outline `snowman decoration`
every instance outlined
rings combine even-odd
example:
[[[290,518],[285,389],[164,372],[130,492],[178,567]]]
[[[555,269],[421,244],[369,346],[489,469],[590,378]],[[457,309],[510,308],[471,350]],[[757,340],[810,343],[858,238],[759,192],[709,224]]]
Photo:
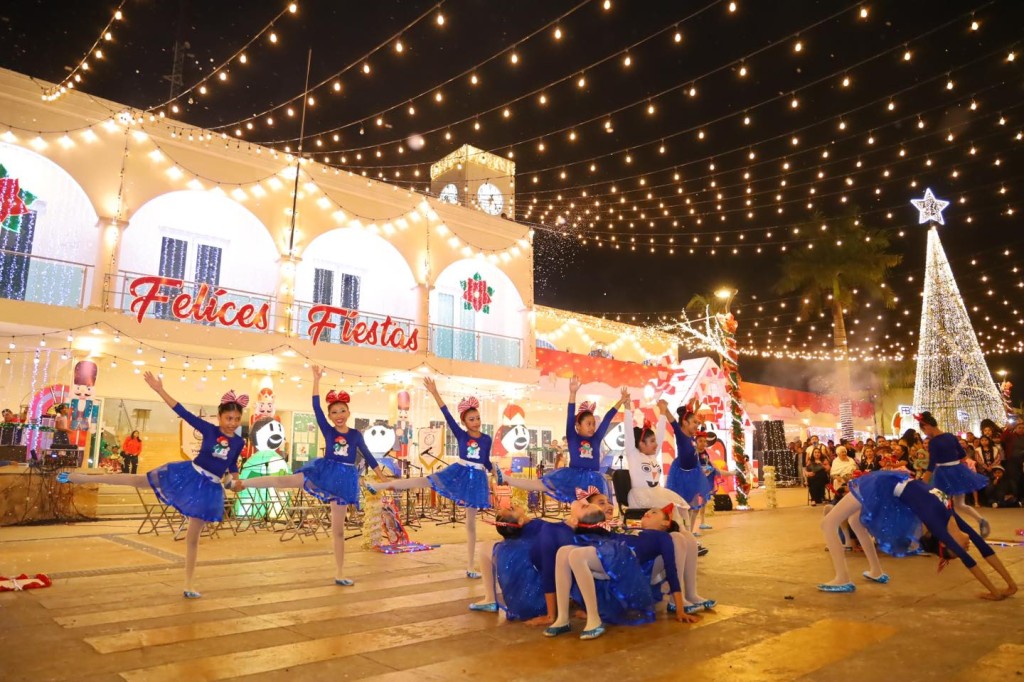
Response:
[[[601,465],[602,469],[610,468],[615,469],[629,469],[625,459],[625,439],[626,435],[624,422],[620,421],[609,429],[602,442],[604,455]]]
[[[284,426],[272,417],[263,417],[255,421],[250,432],[250,443],[254,453],[242,466],[239,477],[245,479],[267,476],[283,476],[291,473],[288,463],[277,452],[285,442]],[[265,489],[246,489],[238,493],[238,500],[235,506],[236,514],[240,516],[264,516],[274,518],[279,517],[283,511],[280,496],[274,487]]]
[[[387,466],[393,475],[401,476],[401,469],[397,461],[392,457],[387,456],[395,449],[397,439],[395,430],[386,424],[379,423],[371,426],[363,432],[364,440],[369,451],[382,465]]]

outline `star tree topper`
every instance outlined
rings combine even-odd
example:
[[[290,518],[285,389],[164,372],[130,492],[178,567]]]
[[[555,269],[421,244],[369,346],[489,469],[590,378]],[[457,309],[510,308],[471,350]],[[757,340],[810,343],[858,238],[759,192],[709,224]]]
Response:
[[[911,203],[919,212],[919,224],[924,224],[933,221],[941,225],[945,225],[942,212],[951,202],[939,199],[934,196],[930,188],[927,188],[923,199],[912,199]]]

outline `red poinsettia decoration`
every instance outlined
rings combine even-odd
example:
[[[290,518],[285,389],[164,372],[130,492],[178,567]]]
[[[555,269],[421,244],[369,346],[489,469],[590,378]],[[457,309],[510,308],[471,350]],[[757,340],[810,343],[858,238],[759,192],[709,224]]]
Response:
[[[489,314],[490,310],[489,308],[494,293],[494,289],[488,286],[486,280],[483,280],[479,273],[475,273],[472,278],[465,279],[461,284],[464,291],[463,298],[465,309]]]
[[[22,198],[18,179],[6,177],[8,178],[0,178],[0,224],[4,223],[9,217],[24,215],[30,211]]]

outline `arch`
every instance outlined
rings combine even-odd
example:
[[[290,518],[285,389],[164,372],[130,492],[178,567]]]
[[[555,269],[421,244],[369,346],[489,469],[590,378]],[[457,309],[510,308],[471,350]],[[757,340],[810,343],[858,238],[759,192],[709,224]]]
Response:
[[[279,252],[272,237],[260,219],[239,203],[216,191],[183,190],[166,193],[149,200],[135,212],[125,230],[120,248],[119,270],[147,275],[168,274],[189,281],[195,281],[199,273],[215,271],[218,286],[268,296],[275,294],[279,276]],[[165,256],[173,249],[177,250],[176,263],[170,264]]]
[[[16,145],[0,142],[0,165],[5,169],[8,186],[17,181],[20,192],[30,194],[32,200],[24,202],[29,212],[17,221],[16,228],[0,230],[0,247],[6,251],[30,254],[36,258],[8,255],[0,261],[0,279],[3,283],[3,297],[76,307],[85,302],[94,272],[85,266],[94,264],[99,241],[98,215],[86,192],[70,173],[52,160],[33,151]]]
[[[527,312],[521,295],[507,274],[489,261],[478,258],[468,258],[451,263],[437,276],[430,294],[429,309],[432,328],[431,351],[442,357],[478,361],[509,366],[520,366],[522,362],[523,339],[527,337]],[[474,289],[480,297],[474,304],[473,296]]]
[[[410,265],[394,245],[384,238],[361,228],[336,228],[319,235],[310,242],[296,268],[295,287],[296,301],[302,303],[324,303],[359,310],[366,315],[389,316],[415,322],[419,316],[419,298],[414,291],[418,285]]]

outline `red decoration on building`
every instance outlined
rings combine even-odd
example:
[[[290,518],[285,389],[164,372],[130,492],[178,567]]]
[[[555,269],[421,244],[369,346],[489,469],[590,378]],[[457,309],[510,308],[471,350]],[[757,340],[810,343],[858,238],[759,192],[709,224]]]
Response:
[[[492,301],[492,297],[494,293],[494,289],[488,286],[486,280],[483,280],[479,273],[475,273],[472,278],[469,278],[461,282],[463,293],[464,306],[466,310],[472,310],[488,314],[490,310],[489,306]]]
[[[3,228],[16,232],[20,231],[20,223],[16,221],[8,222],[8,218],[20,216],[29,213],[29,209],[22,197],[22,193],[19,186],[19,180],[15,178],[3,177],[0,181],[0,224]]]

